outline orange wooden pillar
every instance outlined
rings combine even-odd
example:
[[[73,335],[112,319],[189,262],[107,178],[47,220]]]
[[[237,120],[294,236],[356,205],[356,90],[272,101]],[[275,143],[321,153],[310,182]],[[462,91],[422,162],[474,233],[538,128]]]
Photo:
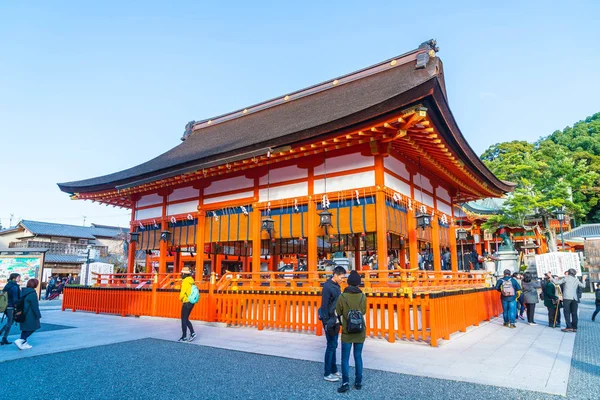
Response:
[[[137,243],[134,241],[130,240],[128,246],[128,256],[127,273],[131,274],[136,272],[135,271],[135,259],[137,247]]]
[[[451,265],[452,271],[457,272],[458,270],[458,259],[457,250],[456,229],[455,225],[452,224],[449,229],[449,237],[451,257]]]
[[[441,258],[440,235],[440,229],[438,217],[433,215],[431,225],[433,259],[433,263],[434,271],[441,271]]]
[[[152,273],[152,266],[151,255],[147,254],[145,254],[145,261],[146,269],[146,273]]]
[[[195,280],[198,281],[202,280],[204,265],[205,256],[204,252],[205,244],[205,232],[206,212],[202,210],[198,210],[197,219],[196,236],[195,241],[196,247],[195,262],[196,266],[195,271]]]
[[[416,215],[414,209],[410,208],[407,211],[407,225],[409,245],[410,269],[419,269],[418,258],[418,241],[417,236]]]
[[[159,257],[159,268],[158,270],[159,274],[165,274],[166,272],[167,256],[167,247],[168,243],[164,240],[160,240],[159,247],[160,254]],[[166,231],[168,227],[168,226],[167,222],[163,220],[161,223],[161,232]]]
[[[388,270],[388,255],[387,232],[386,206],[385,201],[385,192],[383,187],[377,187],[376,198],[376,225],[377,233],[376,231],[377,245],[378,269],[381,270]]]
[[[261,266],[261,243],[262,237],[261,224],[262,224],[261,217],[261,213],[255,204],[251,213],[251,229],[252,251],[252,273],[259,273]]]
[[[309,272],[316,272],[317,270],[318,259],[317,252],[317,214],[316,205],[311,196],[309,196],[308,206],[307,227],[307,267]]]

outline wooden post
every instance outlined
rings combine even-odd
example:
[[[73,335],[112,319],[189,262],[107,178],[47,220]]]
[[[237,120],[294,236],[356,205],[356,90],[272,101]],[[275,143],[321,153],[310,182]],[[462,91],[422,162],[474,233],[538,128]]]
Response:
[[[196,249],[195,262],[196,266],[195,275],[195,280],[198,281],[202,280],[205,256],[204,252],[205,244],[205,232],[206,212],[202,210],[198,210],[197,219],[198,221],[196,229]]]
[[[440,236],[440,229],[439,222],[437,216],[432,216],[432,247],[433,255],[434,271],[441,271],[441,259]]]
[[[159,274],[165,274],[167,269],[166,270],[167,256],[167,242],[163,240],[160,240],[159,247],[160,252],[159,261]],[[161,232],[167,230],[168,226],[167,222],[164,219],[161,223]]]
[[[409,208],[407,211],[407,225],[409,245],[410,269],[419,269],[418,258],[418,242],[417,238],[416,215],[414,209]]]
[[[133,241],[129,241],[128,253],[128,257],[127,272],[129,274],[135,273],[135,261],[136,257],[137,243]]]
[[[458,270],[458,260],[457,251],[456,228],[454,224],[451,224],[450,228],[449,229],[449,237],[451,257],[451,268],[453,272],[457,272]]]
[[[316,205],[311,196],[309,196],[308,207],[308,213],[307,220],[308,218],[307,229],[307,268],[309,272],[316,272],[317,270],[318,259],[317,250],[317,214]]]
[[[262,225],[261,217],[261,213],[255,204],[251,213],[252,229],[251,235],[252,241],[252,273],[260,273],[261,263],[261,244],[262,238],[261,223]]]
[[[377,240],[378,270],[388,270],[388,256],[387,233],[386,205],[385,202],[385,192],[383,187],[378,187],[376,194],[376,213],[377,231],[376,236]]]

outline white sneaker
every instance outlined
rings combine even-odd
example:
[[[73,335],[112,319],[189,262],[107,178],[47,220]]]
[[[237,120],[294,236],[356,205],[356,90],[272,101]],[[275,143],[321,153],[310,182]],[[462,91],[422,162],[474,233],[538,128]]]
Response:
[[[324,376],[324,380],[328,381],[329,382],[336,382],[340,380],[340,377],[337,376],[333,374],[331,374],[327,376]]]
[[[331,374],[338,377],[338,378],[342,378],[342,374],[339,372],[337,372],[335,373]]]
[[[23,347],[23,343],[26,342],[22,339],[18,339],[13,342],[20,350],[26,349]]]
[[[33,347],[25,341],[26,342],[23,342],[21,346],[22,346],[22,349],[30,349]]]
[[[533,322],[528,324],[531,326],[534,326],[539,325],[537,323]]]

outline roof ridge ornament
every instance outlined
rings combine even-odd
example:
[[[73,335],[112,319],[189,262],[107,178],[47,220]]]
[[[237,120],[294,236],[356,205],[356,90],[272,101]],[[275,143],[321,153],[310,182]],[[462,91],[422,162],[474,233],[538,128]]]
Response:
[[[196,121],[194,120],[192,120],[185,125],[185,130],[183,136],[181,137],[181,141],[185,141],[193,132],[194,123],[195,125]]]
[[[435,39],[430,39],[419,46],[418,50],[427,50],[417,55],[417,60],[416,64],[415,69],[424,69],[427,65],[430,59],[436,57],[436,53],[440,50]]]

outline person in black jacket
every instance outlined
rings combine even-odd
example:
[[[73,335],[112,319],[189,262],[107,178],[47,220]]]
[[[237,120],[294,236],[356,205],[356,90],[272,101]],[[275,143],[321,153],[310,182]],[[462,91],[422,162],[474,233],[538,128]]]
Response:
[[[15,340],[14,344],[21,350],[30,349],[33,347],[26,341],[40,327],[41,311],[40,313],[38,298],[36,290],[39,283],[38,279],[31,279],[27,281],[26,287],[22,292],[21,300],[23,303],[23,311],[25,318],[23,322],[20,322],[21,335],[20,339]]]
[[[9,334],[13,323],[14,309],[16,303],[20,297],[20,274],[16,273],[11,273],[9,279],[7,283],[3,289],[8,295],[7,309],[5,311],[5,315],[7,319],[7,323],[0,329],[0,334],[2,334],[2,338],[0,342],[0,345],[11,344],[11,342],[8,342],[7,338]]]
[[[343,267],[338,266],[334,268],[332,277],[324,283],[322,294],[322,299],[321,306],[319,310],[319,315],[324,327],[327,344],[324,362],[324,380],[331,382],[336,382],[341,379],[341,375],[338,371],[336,363],[336,354],[340,327],[338,319],[335,313],[335,309],[338,298],[341,292],[340,283],[343,281],[346,271]]]
[[[594,312],[592,317],[592,321],[595,321],[595,319],[597,315],[600,311],[600,283],[597,283],[596,285],[595,296],[595,302],[596,308]]]

